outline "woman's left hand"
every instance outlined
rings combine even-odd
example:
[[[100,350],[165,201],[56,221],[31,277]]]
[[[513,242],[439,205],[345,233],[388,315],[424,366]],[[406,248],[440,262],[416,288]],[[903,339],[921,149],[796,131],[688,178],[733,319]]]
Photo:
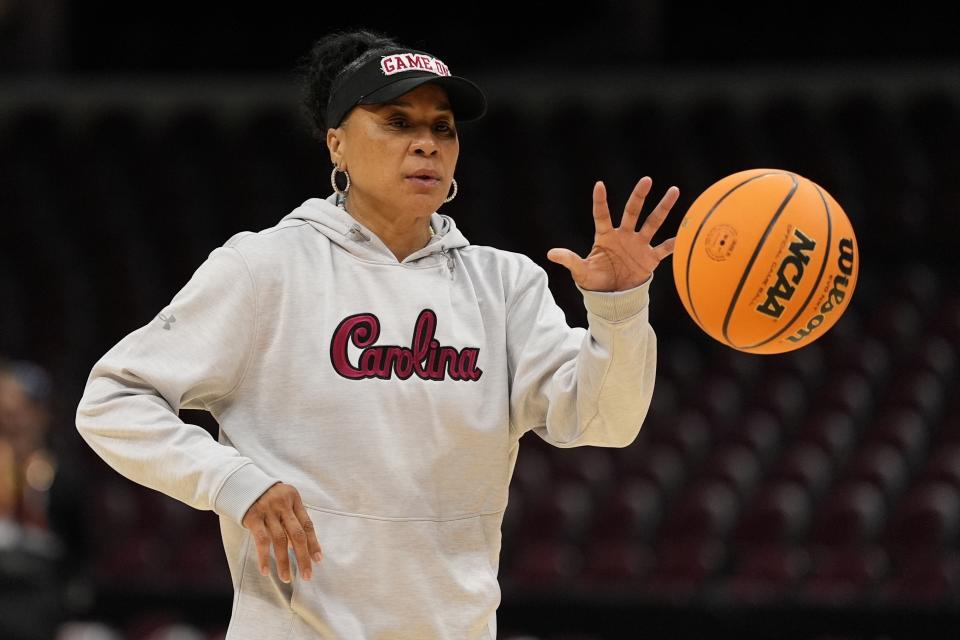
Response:
[[[651,178],[643,177],[636,186],[626,204],[620,226],[615,229],[612,225],[605,186],[602,182],[596,182],[593,193],[593,215],[596,229],[594,243],[591,251],[584,260],[571,250],[563,248],[552,248],[547,254],[548,259],[566,267],[578,285],[584,289],[598,291],[622,291],[636,287],[647,280],[660,262],[674,251],[675,236],[655,246],[651,246],[650,241],[679,197],[679,190],[674,185],[669,188],[657,206],[644,222],[639,231],[635,231],[637,220],[652,184]]]

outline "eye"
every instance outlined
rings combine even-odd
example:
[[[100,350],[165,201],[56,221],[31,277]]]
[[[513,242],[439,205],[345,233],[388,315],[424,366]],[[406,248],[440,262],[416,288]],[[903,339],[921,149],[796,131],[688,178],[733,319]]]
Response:
[[[394,118],[389,120],[388,124],[392,127],[399,128],[397,129],[405,128],[407,124],[406,120],[402,118]]]
[[[449,121],[441,121],[436,124],[436,128],[439,132],[448,134],[455,135],[456,132]]]

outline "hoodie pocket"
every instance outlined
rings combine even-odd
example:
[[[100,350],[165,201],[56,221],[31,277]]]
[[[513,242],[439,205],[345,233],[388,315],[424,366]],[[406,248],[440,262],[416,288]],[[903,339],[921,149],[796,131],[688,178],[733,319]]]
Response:
[[[315,633],[334,638],[389,638],[393,640],[432,638],[490,639],[489,624],[501,600],[495,565],[491,560],[500,551],[489,547],[490,528],[499,528],[498,514],[473,516],[454,520],[401,520],[342,514],[307,506],[323,551],[322,562],[314,565],[311,581],[303,580],[298,571],[295,577],[291,607]]]
[[[230,621],[226,635],[226,640],[251,640],[263,638],[287,638],[295,617],[290,605],[294,585],[284,583],[279,579],[275,557],[271,551],[270,566],[271,570],[266,577],[259,572],[259,556],[252,534],[245,530],[239,543],[242,554],[238,566],[239,574],[236,579],[233,607]],[[295,560],[291,557],[291,567],[295,566]]]

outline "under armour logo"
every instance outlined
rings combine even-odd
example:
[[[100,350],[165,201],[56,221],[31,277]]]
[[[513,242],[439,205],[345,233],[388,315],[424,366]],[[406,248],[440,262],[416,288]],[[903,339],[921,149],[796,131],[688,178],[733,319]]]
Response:
[[[175,316],[171,314],[168,319],[162,313],[157,316],[165,322],[163,329],[169,330],[171,327],[171,323],[177,322]]]

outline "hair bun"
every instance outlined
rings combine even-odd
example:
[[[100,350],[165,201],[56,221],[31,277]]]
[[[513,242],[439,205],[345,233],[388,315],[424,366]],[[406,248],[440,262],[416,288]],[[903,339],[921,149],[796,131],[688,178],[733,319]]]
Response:
[[[344,68],[371,49],[396,48],[402,46],[388,36],[368,30],[357,30],[348,32],[337,32],[326,35],[315,42],[308,54],[301,59],[297,67],[302,85],[302,105],[311,124],[313,136],[319,141],[325,141],[327,128],[326,111],[331,87],[335,79]]]

